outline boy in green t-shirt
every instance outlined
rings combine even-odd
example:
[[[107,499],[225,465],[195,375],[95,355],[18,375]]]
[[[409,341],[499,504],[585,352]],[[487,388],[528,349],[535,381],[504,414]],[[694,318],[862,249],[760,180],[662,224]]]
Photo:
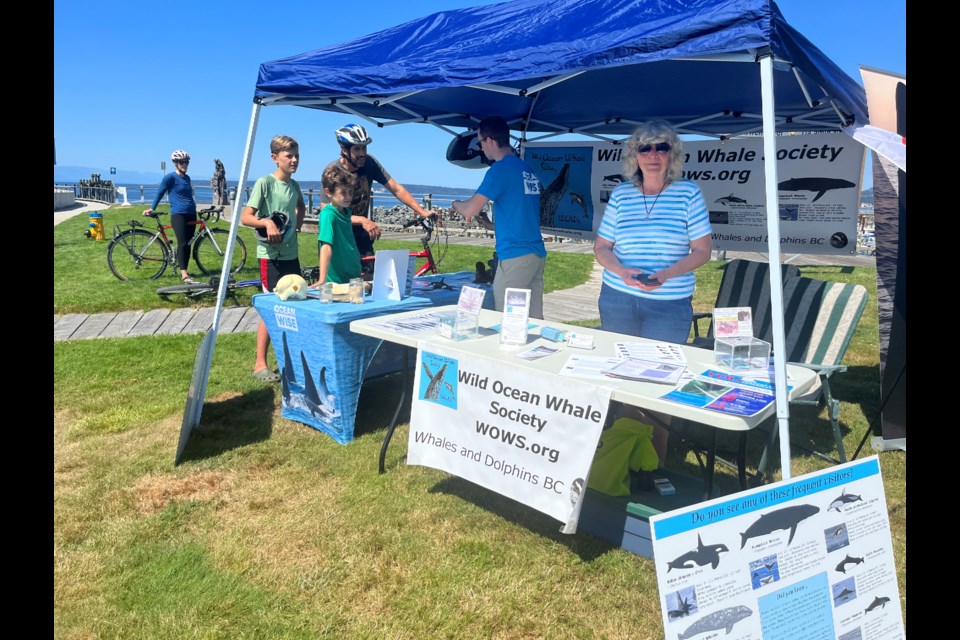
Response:
[[[350,206],[357,180],[356,175],[337,165],[330,165],[323,171],[321,183],[329,203],[320,211],[318,228],[319,280],[310,287],[316,287],[325,282],[340,284],[347,283],[352,278],[361,277],[361,261],[352,227]]]
[[[257,230],[257,253],[263,289],[266,293],[271,293],[282,276],[290,274],[302,275],[298,254],[298,233],[303,224],[306,208],[301,189],[292,176],[299,164],[299,145],[292,137],[280,135],[273,138],[270,145],[271,157],[278,167],[274,172],[257,180],[246,205],[241,212],[241,224]],[[258,326],[254,377],[261,382],[279,382],[280,376],[267,367],[267,353],[271,339],[262,319]],[[287,222],[283,229],[278,228],[274,213],[284,213],[287,217]],[[266,235],[266,240],[261,239],[261,234]]]

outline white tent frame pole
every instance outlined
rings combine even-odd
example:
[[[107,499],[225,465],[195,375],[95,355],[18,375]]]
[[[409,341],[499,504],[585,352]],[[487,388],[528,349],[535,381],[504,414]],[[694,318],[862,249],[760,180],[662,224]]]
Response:
[[[789,427],[789,400],[787,386],[785,339],[784,323],[783,285],[781,273],[780,230],[778,204],[777,147],[774,88],[773,57],[769,55],[759,58],[760,67],[766,211],[770,289],[774,358],[776,413],[779,432],[781,458],[782,480],[792,478]]]
[[[191,417],[192,428],[199,425],[207,388],[216,340],[230,273],[230,267],[235,246],[243,204],[242,200],[254,144],[261,106],[259,103],[255,103],[252,112],[236,195],[231,210],[232,214],[224,260],[212,325],[208,333],[212,331],[213,336],[203,365],[200,369],[201,375],[200,380],[192,380],[190,387],[196,390],[199,400],[196,405],[195,415]]]

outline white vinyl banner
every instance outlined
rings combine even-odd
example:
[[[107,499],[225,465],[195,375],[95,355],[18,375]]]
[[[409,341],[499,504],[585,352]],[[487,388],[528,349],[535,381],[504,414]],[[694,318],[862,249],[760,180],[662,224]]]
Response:
[[[777,136],[779,208],[782,252],[809,254],[855,255],[860,189],[865,153],[863,144],[842,133]],[[685,158],[683,176],[697,183],[703,193],[712,224],[712,248],[720,250],[768,252],[767,242],[762,140],[760,136],[724,140],[683,141]],[[594,239],[612,190],[623,181],[622,162],[625,145],[608,142],[529,143],[523,155],[541,181],[541,232],[575,238]]]
[[[566,379],[559,385],[555,376],[537,375],[522,368],[506,366],[503,360],[462,354],[433,345],[419,348],[410,423],[407,464],[428,466],[444,470],[520,502],[565,523],[564,533],[574,533],[589,471],[606,416],[612,387]]]

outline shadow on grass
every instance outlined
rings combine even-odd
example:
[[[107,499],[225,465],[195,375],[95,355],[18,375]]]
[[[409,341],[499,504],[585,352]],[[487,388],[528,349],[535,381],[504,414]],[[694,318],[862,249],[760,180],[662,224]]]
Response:
[[[181,463],[216,457],[228,451],[267,440],[271,437],[275,410],[274,403],[274,390],[270,388],[263,388],[221,401],[209,401],[205,402],[201,416],[200,424],[192,430],[181,459]]]
[[[592,560],[618,547],[587,533],[579,533],[572,535],[560,533],[562,523],[555,519],[528,506],[456,476],[450,476],[430,488],[429,492],[454,496],[471,503],[503,519],[526,529],[538,535],[562,545],[585,561]]]

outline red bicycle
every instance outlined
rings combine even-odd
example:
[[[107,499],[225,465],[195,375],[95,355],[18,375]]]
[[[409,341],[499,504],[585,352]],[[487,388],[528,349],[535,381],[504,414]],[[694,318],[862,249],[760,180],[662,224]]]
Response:
[[[403,224],[401,228],[405,229],[418,224],[423,230],[420,240],[423,249],[416,251],[412,251],[408,254],[418,260],[422,258],[426,261],[418,267],[414,273],[415,277],[430,274],[435,275],[439,273],[438,266],[446,253],[448,236],[441,219],[435,213],[425,218],[418,215]],[[361,257],[363,276],[365,280],[372,280],[376,256]],[[435,259],[432,249],[431,239],[435,240],[432,244],[438,244],[441,234],[444,239],[443,250],[439,259]]]
[[[164,224],[158,219],[164,212],[153,212],[149,217],[157,223],[156,231],[152,232],[146,229],[144,222],[134,219],[126,223],[130,228],[124,230],[122,225],[115,225],[113,238],[107,248],[107,261],[112,273],[120,280],[150,280],[159,278],[168,266],[175,266],[177,251],[165,232],[173,226]],[[223,265],[229,231],[209,226],[219,221],[224,207],[220,206],[198,210],[196,224],[196,233],[188,243],[192,248],[193,259],[204,274],[209,276],[220,275]],[[246,248],[242,240],[237,236],[232,256],[230,273],[238,273],[246,262]]]

